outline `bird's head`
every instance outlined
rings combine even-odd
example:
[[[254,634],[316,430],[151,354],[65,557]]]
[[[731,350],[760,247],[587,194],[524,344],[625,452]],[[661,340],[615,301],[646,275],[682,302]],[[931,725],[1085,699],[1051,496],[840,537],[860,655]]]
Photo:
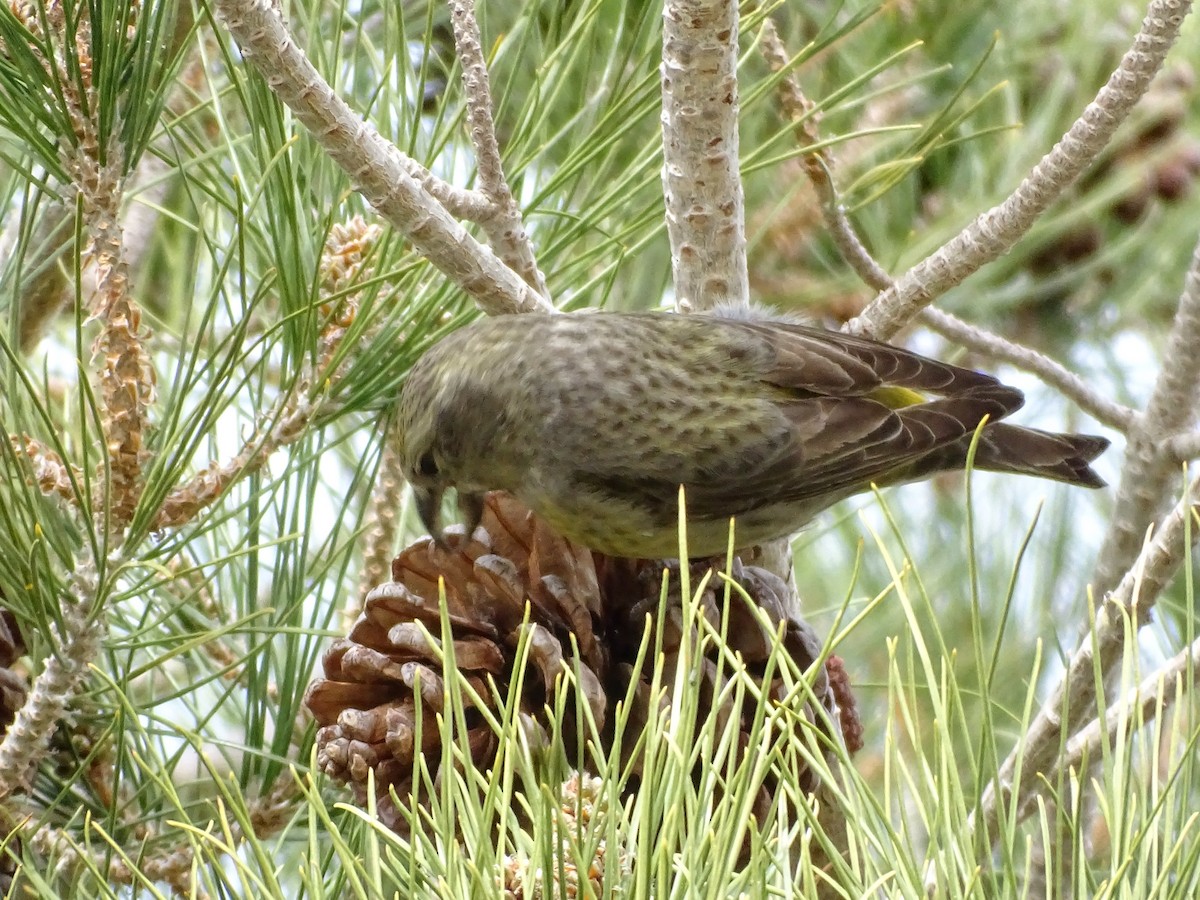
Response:
[[[448,488],[456,488],[458,506],[469,536],[478,525],[484,508],[483,499],[487,490],[508,488],[498,454],[504,442],[498,439],[507,416],[495,385],[486,383],[470,360],[440,344],[421,358],[413,368],[401,392],[397,421],[403,472],[412,489],[421,520],[437,543],[443,543],[440,521],[441,502]]]

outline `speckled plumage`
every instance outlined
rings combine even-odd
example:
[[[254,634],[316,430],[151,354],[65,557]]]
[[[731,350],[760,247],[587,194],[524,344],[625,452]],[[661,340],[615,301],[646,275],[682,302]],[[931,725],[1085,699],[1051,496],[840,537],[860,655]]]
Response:
[[[485,318],[448,336],[417,361],[400,396],[400,423],[404,464],[426,523],[436,533],[441,494],[454,485],[466,519],[474,519],[483,492],[499,488],[513,493],[565,535],[597,550],[616,556],[665,557],[677,555],[678,485],[686,486],[689,552],[694,556],[718,555],[727,547],[729,517],[736,517],[739,547],[790,534],[830,504],[859,491],[964,467],[970,438],[986,414],[975,466],[1042,476],[1093,487],[1104,484],[1088,465],[1109,443],[1098,436],[1060,435],[996,423],[1020,407],[1024,396],[987,375],[931,360],[892,346],[806,326],[763,319],[657,313],[585,313],[555,316],[525,315]]]

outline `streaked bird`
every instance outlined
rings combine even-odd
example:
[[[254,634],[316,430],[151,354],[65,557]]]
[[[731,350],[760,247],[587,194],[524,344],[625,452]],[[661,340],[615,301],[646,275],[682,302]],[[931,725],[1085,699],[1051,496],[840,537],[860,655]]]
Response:
[[[983,373],[933,360],[885,343],[742,312],[737,314],[597,313],[498,316],[481,320],[448,336],[418,359],[401,392],[399,410],[403,462],[424,525],[440,540],[439,513],[444,492],[454,486],[467,528],[477,526],[486,490],[510,491],[565,536],[608,555],[647,558],[678,556],[678,490],[685,487],[689,555],[700,557],[725,553],[731,517],[736,520],[736,545],[743,547],[792,534],[829,506],[855,493],[964,468],[973,434],[985,419],[973,464],[980,469],[1042,477],[1093,488],[1105,485],[1089,465],[1110,443],[1100,436],[1052,433],[1000,422],[1023,405],[1023,393]]]

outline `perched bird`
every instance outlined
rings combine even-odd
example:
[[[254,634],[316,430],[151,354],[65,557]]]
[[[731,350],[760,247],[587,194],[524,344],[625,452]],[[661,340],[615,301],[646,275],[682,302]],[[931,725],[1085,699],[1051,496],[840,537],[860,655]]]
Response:
[[[440,541],[439,512],[444,491],[453,485],[469,533],[478,523],[485,491],[499,488],[513,494],[565,536],[608,555],[647,558],[678,556],[678,491],[685,487],[688,551],[694,557],[722,555],[727,549],[730,517],[736,520],[736,546],[742,547],[789,535],[833,503],[869,488],[920,479],[942,471],[964,468],[974,431],[987,416],[973,464],[980,469],[1034,475],[1089,487],[1105,485],[1089,465],[1110,443],[1102,437],[1045,432],[998,422],[1023,405],[1023,393],[981,373],[935,361],[884,343],[784,321],[769,320],[744,311],[719,315],[603,312],[555,315],[511,315],[486,318],[450,334],[417,360],[401,392],[399,413],[403,465],[424,524]]]

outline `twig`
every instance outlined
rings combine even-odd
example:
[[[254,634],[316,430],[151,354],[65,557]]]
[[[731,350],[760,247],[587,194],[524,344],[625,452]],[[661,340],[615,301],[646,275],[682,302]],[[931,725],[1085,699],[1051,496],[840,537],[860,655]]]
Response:
[[[927,308],[921,312],[924,323],[932,330],[961,345],[1034,374],[1072,400],[1100,421],[1122,431],[1128,430],[1137,416],[1136,411],[1112,402],[1091,388],[1078,376],[1045,355],[965,322],[945,312]],[[804,169],[818,196],[825,224],[843,258],[866,284],[878,290],[885,290],[893,285],[892,279],[865,247],[838,200],[831,173],[832,163],[827,147],[820,147],[802,157]],[[795,134],[802,147],[820,145],[821,139],[812,117],[812,103],[804,95],[794,77],[788,73],[779,82],[779,98],[782,109],[793,121]],[[762,53],[775,71],[782,71],[791,61],[770,19],[764,22],[761,38]]]
[[[777,90],[782,109],[793,123],[793,131],[801,147],[818,147],[801,156],[801,163],[817,195],[825,225],[842,257],[868,286],[881,291],[893,286],[891,276],[875,260],[862,242],[840,203],[832,177],[832,156],[827,146],[818,146],[821,142],[813,113],[814,106],[804,94],[793,75],[789,73],[781,78]],[[783,71],[792,63],[771,19],[766,18],[760,34],[761,52],[773,71]]]
[[[481,45],[481,37],[475,13],[474,0],[451,0],[450,4],[456,51],[463,69],[463,81],[466,98],[468,131],[476,156],[480,192],[488,201],[488,214],[476,219],[486,232],[491,244],[503,261],[510,266],[539,294],[548,300],[549,294],[543,274],[538,268],[532,246],[524,229],[520,210],[512,194],[504,173],[492,115],[489,79]]]
[[[1055,782],[1059,772],[1081,768],[1090,760],[1094,761],[1102,743],[1111,744],[1115,735],[1124,724],[1132,722],[1135,727],[1140,727],[1171,706],[1174,700],[1172,689],[1188,677],[1193,683],[1200,681],[1200,638],[1174,656],[1132,690],[1118,703],[1111,705],[1103,718],[1097,717],[1072,736],[1054,770],[1045,774],[1045,781]],[[1033,810],[1022,810],[1022,817]],[[1026,806],[1033,802],[1031,797]]]
[[[49,325],[60,312],[70,307],[74,297],[67,275],[73,268],[71,260],[75,251],[75,207],[55,198],[42,205],[30,204],[36,218],[27,256],[28,268],[21,272],[21,279],[16,288],[19,346],[23,353],[31,353]],[[124,255],[128,268],[136,268],[142,255],[154,246],[153,231],[158,220],[157,205],[171,185],[163,176],[168,170],[167,164],[155,154],[145,154],[121,192],[126,196],[140,194],[143,201],[126,209],[122,222]],[[191,4],[179,4],[172,18],[174,26],[159,51],[166,57],[174,58],[192,33],[194,22]],[[84,280],[79,292],[90,297],[96,290],[95,277]],[[23,23],[35,33],[40,32],[40,22],[34,16],[21,16]],[[186,92],[181,87],[187,80],[186,74],[178,79],[172,93],[176,97]],[[73,95],[76,85],[60,71],[59,79],[69,86],[66,90]],[[8,230],[15,232],[21,225],[21,216],[12,216]],[[81,114],[76,100],[65,92],[64,96],[76,109],[76,117]],[[82,43],[75,48],[79,55],[87,52]],[[85,72],[90,63],[78,67]],[[6,254],[0,248],[0,259]]]
[[[1195,351],[1200,345],[1200,243],[1199,239],[1195,248],[1166,347],[1163,364],[1145,412],[1129,435],[1124,467],[1107,533],[1099,557],[1093,582],[1098,593],[1109,590],[1132,561],[1139,547],[1139,536],[1162,510],[1178,476],[1178,464],[1168,442],[1170,438],[1186,432],[1195,421],[1197,388],[1200,383],[1200,355]]]
[[[720,302],[749,304],[749,284],[744,225],[744,197],[739,171],[737,66],[738,60],[738,5],[730,0],[669,0],[665,4],[661,87],[664,154],[663,183],[677,308],[681,311],[708,309]],[[755,549],[756,563],[784,579],[791,594],[789,612],[799,616],[800,600],[796,594],[790,544],[786,540],[770,542]]]
[[[308,379],[302,377],[294,390],[281,395],[276,402],[274,410],[262,419],[269,427],[257,429],[234,457],[224,462],[213,461],[209,466],[169,493],[164,500],[154,521],[154,529],[179,527],[193,520],[198,513],[218,500],[232,484],[263,466],[273,452],[298,440],[308,433],[308,427],[321,406],[321,398],[313,399],[308,394]]]
[[[862,313],[846,324],[848,331],[887,340],[916,316],[929,302],[1011,248],[1088,165],[1093,162],[1149,86],[1175,39],[1191,5],[1190,0],[1152,0],[1141,29],[1111,78],[1055,147],[1038,163],[1007,200],[984,213],[950,241],[900,277],[893,286],[882,292]]]
[[[145,344],[147,333],[141,326],[141,312],[129,288],[129,264],[118,214],[123,190],[117,171],[119,153],[110,147],[107,164],[101,169],[89,155],[79,154],[81,174],[77,177],[83,202],[85,229],[92,239],[87,252],[96,269],[96,288],[89,306],[102,325],[92,349],[100,368],[100,393],[104,402],[103,423],[108,457],[108,478],[98,479],[98,494],[94,500],[97,522],[104,522],[108,513],[107,529],[113,533],[131,520],[141,496],[150,451],[145,447],[145,436],[155,395],[156,374]]]
[[[735,0],[667,0],[664,6],[662,82],[664,162],[663,179],[677,309],[708,309],[720,302],[749,304],[749,283],[745,235],[743,190],[739,173],[737,64],[738,60],[738,9]],[[781,578],[787,593],[780,598],[786,615],[800,617],[800,603],[789,541],[777,539],[754,549],[757,563]],[[845,822],[832,798],[840,791],[836,784],[822,783],[817,788],[819,822],[830,844],[842,852],[849,846]],[[823,850],[816,855],[826,862]]]
[[[1135,426],[1139,416],[1137,411],[1106,398],[1081,378],[1054,360],[1034,350],[972,325],[946,312],[930,307],[921,311],[920,318],[929,328],[959,345],[1012,365],[1037,376],[1046,384],[1055,388],[1099,421],[1125,433]]]
[[[91,22],[87,13],[70,22],[65,11],[54,9],[44,19],[51,33],[43,36],[53,58],[41,57],[48,78],[62,85],[62,103],[73,134],[60,137],[60,157],[70,181],[68,194],[74,198],[82,220],[85,243],[80,254],[92,268],[96,282],[87,299],[88,312],[99,324],[99,332],[92,345],[102,403],[100,421],[106,453],[92,502],[97,528],[116,538],[131,520],[141,496],[145,467],[150,455],[144,442],[155,393],[155,370],[145,346],[147,333],[141,326],[141,310],[129,289],[129,264],[119,214],[124,192],[123,166],[124,149],[112,133],[105,132],[98,118],[98,100],[92,80],[93,72]],[[77,69],[80,77],[70,76]]]
[[[551,310],[550,305],[484,245],[475,240],[418,178],[428,174],[383,138],[371,124],[360,119],[319,74],[293,40],[278,11],[268,0],[216,0],[215,5],[245,56],[333,159],[349,176],[372,206],[411,241],[415,248],[489,313]]]
[[[721,302],[749,303],[749,284],[744,225],[744,196],[739,174],[737,59],[738,55],[738,9],[733,0],[669,0],[664,4],[662,69],[663,183],[677,307],[683,309],[708,309]]]
[[[89,615],[98,587],[96,568],[86,548],[77,559],[71,587],[62,604],[59,624],[52,628],[52,645],[56,651],[47,656],[44,669],[33,681],[28,696],[0,742],[0,801],[19,790],[28,788],[32,775],[44,756],[58,724],[100,650],[105,626]]]
[[[1200,431],[1176,435],[1167,441],[1166,452],[1177,462],[1187,462],[1200,456]]]

